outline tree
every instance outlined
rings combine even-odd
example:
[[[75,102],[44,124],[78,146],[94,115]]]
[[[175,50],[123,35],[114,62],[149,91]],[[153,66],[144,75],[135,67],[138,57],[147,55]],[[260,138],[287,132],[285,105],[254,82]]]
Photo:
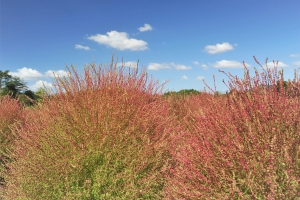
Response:
[[[181,96],[185,96],[194,94],[195,95],[200,94],[200,92],[196,90],[192,89],[184,89],[182,90],[181,90],[177,92],[171,91],[164,93],[165,96],[176,95]]]
[[[41,87],[34,93],[35,99],[35,101],[38,102],[42,101],[43,99],[47,97],[49,98],[50,97],[50,93],[49,95],[45,88]]]
[[[200,92],[194,89],[184,89],[182,90],[181,90],[177,93],[181,95],[186,95],[199,94]]]
[[[10,95],[11,97],[16,99],[18,98],[21,103],[26,106],[30,106],[34,104],[33,102],[37,99],[37,97],[34,92],[30,91],[24,82],[19,77],[10,75],[9,70],[3,71],[0,70],[0,96]]]
[[[0,70],[0,93],[4,84],[5,86],[7,81],[8,82],[12,77],[12,76],[8,74],[9,72],[9,70],[4,71],[4,72]]]
[[[40,89],[36,89],[38,90],[34,93],[37,95],[41,97],[45,96],[44,95],[48,96],[47,91],[42,87],[38,88]]]
[[[18,94],[24,93],[26,92],[28,88],[24,82],[18,77],[12,77],[12,78],[5,82],[5,86],[1,91],[2,95],[11,95],[15,98]]]
[[[4,72],[0,70],[0,93],[2,96],[7,95],[11,95],[14,97],[21,93],[24,93],[28,88],[24,82],[18,77],[9,75],[9,70],[4,71]]]
[[[28,90],[23,93],[18,95],[18,98],[21,103],[26,106],[33,106],[34,104],[38,99],[37,95],[33,92],[30,90]]]

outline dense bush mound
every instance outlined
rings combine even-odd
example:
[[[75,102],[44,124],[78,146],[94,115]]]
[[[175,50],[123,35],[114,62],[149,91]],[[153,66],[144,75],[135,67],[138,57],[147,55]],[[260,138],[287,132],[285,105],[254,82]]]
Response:
[[[163,95],[162,86],[147,76],[146,71],[120,67],[112,60],[111,65],[97,67],[93,64],[84,69],[84,74],[80,75],[74,68],[68,69],[68,77],[64,78],[57,77],[55,83],[55,93],[46,97],[35,107],[23,110],[17,102],[7,97],[0,99],[0,123],[1,137],[5,136],[10,141],[1,146],[1,176],[4,177],[5,192],[3,196],[8,199],[295,199],[300,196],[300,113],[299,90],[300,82],[296,73],[293,81],[284,81],[283,72],[278,73],[276,66],[261,73],[256,72],[252,78],[245,65],[245,75],[243,79],[225,73],[229,78],[229,94],[219,95],[217,91],[184,93]]]
[[[192,100],[194,105],[201,105],[201,110],[185,105],[189,111],[181,120],[182,127],[171,140],[173,145],[170,149],[177,165],[171,169],[166,195],[168,199],[275,199],[293,199],[300,196],[300,111],[300,104],[297,92],[298,78],[291,82],[289,88],[283,88],[283,76],[279,77],[276,69],[269,69],[261,74],[257,72],[255,77],[250,77],[247,69],[243,80],[229,75],[230,79],[229,85],[232,92],[225,98],[209,95],[205,100],[200,96],[195,96]],[[292,98],[286,92],[294,94]],[[261,87],[267,85],[271,87]]]
[[[127,72],[123,67],[119,68],[112,62],[111,66],[99,67],[92,65],[84,69],[84,76],[80,76],[73,67],[69,72],[69,77],[56,79],[56,95],[45,101],[40,107],[33,109],[27,113],[26,120],[22,126],[14,129],[20,135],[13,156],[15,160],[10,166],[6,196],[10,198],[49,199],[114,199],[119,198],[128,199],[161,198],[164,182],[163,175],[166,163],[170,156],[164,151],[163,144],[164,135],[168,132],[171,121],[168,115],[168,105],[166,101],[160,99],[157,93],[161,93],[161,87],[146,75],[145,71],[138,72],[138,68]]]
[[[2,191],[1,188],[5,183],[4,180],[4,175],[7,171],[7,168],[6,163],[10,162],[9,156],[14,138],[14,136],[11,131],[10,126],[16,122],[20,117],[22,109],[20,108],[22,107],[18,100],[11,98],[11,96],[0,96],[0,191],[0,195]]]

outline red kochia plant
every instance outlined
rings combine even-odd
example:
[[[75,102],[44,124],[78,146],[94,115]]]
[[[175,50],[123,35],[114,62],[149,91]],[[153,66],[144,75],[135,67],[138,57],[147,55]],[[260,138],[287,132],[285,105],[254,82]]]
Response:
[[[164,149],[164,138],[171,123],[168,113],[168,103],[161,98],[162,88],[158,83],[149,78],[144,69],[140,72],[136,69],[128,69],[123,66],[119,67],[112,61],[111,65],[97,67],[93,64],[85,68],[82,77],[74,68],[68,69],[68,78],[57,78],[55,83],[56,91],[49,99],[44,99],[43,104],[37,108],[33,108],[26,118],[25,125],[13,128],[20,136],[16,144],[14,155],[15,162],[9,165],[11,171],[7,188],[6,197],[11,198],[52,199],[115,199],[121,197],[125,199],[152,198],[159,198],[164,185],[163,173],[166,168],[165,164],[170,157]]]
[[[300,196],[300,126],[299,122],[300,116],[299,87],[299,81],[297,76],[287,84],[287,88],[283,87],[284,78],[283,71],[278,73],[276,65],[273,69],[267,68],[260,75],[257,70],[254,77],[249,76],[249,70],[245,67],[245,76],[243,80],[229,74],[229,88],[231,92],[225,98],[209,95],[201,109],[191,107],[189,112],[182,120],[182,125],[177,134],[173,136],[171,150],[173,156],[177,164],[169,171],[166,198],[183,199],[294,199]]]
[[[8,96],[0,96],[0,130],[4,131],[8,126],[8,125],[13,123],[19,116],[21,112],[21,104],[17,101],[19,100],[14,99],[7,95]]]
[[[9,96],[0,96],[0,188],[4,183],[5,185],[3,177],[6,172],[6,168],[5,163],[8,162],[9,154],[10,151],[12,146],[12,142],[14,138],[9,127],[11,125],[17,121],[21,115],[22,107],[18,100],[14,99]]]

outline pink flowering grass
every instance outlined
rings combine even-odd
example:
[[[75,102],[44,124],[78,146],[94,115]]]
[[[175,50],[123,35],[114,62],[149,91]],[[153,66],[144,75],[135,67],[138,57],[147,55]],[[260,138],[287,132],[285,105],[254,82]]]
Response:
[[[245,78],[241,79],[228,74],[230,80],[228,85],[232,92],[224,98],[219,96],[207,95],[205,100],[201,95],[189,99],[193,102],[182,106],[189,110],[180,118],[182,127],[177,127],[177,134],[172,136],[170,150],[176,162],[175,166],[170,167],[171,173],[167,175],[168,179],[165,196],[166,199],[294,199],[300,196],[300,138],[299,121],[300,117],[299,86],[299,81],[296,75],[294,81],[289,81],[287,88],[283,87],[283,72],[278,73],[275,65],[274,69],[266,69],[261,75],[256,71],[255,77],[251,77],[247,68],[245,66]]]
[[[6,170],[4,176],[7,183],[3,197],[7,199],[297,199],[300,195],[300,136],[299,123],[300,116],[299,88],[300,84],[297,71],[293,81],[285,82],[283,71],[278,73],[276,63],[274,68],[263,68],[263,74],[255,70],[255,75],[251,76],[246,66],[243,79],[224,72],[229,78],[228,87],[230,91],[227,95],[219,95],[217,91],[208,87],[212,91],[186,96],[170,95],[166,97],[162,95],[163,85],[159,85],[142,70],[120,67],[112,60],[111,65],[96,67],[93,63],[85,68],[82,75],[74,68],[67,68],[68,77],[56,77],[54,94],[43,99],[37,106],[9,118],[4,127],[10,126],[10,135],[14,138],[10,146],[9,162],[5,161]],[[0,109],[3,104],[7,113],[9,106],[16,104],[3,103],[11,100],[0,101]],[[7,119],[12,114],[0,114],[0,119]]]
[[[11,131],[10,126],[17,122],[20,116],[22,111],[22,107],[18,100],[14,99],[9,96],[0,96],[0,191],[0,195],[2,191],[2,186],[6,184],[5,183],[4,177],[7,172],[7,168],[5,163],[9,162],[11,160],[9,159],[10,155],[9,154],[11,150],[13,141],[14,140],[14,136]]]
[[[163,88],[146,75],[145,70],[131,69],[120,67],[112,61],[110,66],[96,66],[92,64],[84,69],[84,74],[80,75],[73,67],[68,70],[68,78],[56,78],[56,94],[48,99],[44,99],[43,104],[27,113],[26,120],[22,126],[15,126],[14,130],[19,136],[13,156],[15,161],[9,165],[10,171],[6,194],[6,198],[41,199],[114,199],[119,198],[130,199],[161,198],[165,182],[163,175],[167,169],[166,164],[170,157],[165,149],[164,136],[170,132],[169,127],[172,121],[168,114],[168,103],[159,96]]]

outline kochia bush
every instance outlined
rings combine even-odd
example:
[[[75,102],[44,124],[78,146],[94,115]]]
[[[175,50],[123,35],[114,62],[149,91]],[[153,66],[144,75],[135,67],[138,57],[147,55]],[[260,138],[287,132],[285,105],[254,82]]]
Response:
[[[0,191],[0,195],[2,191],[1,188],[4,184],[5,186],[4,174],[7,173],[7,167],[5,163],[9,162],[10,161],[9,157],[10,150],[11,152],[13,142],[15,138],[11,131],[10,126],[15,123],[17,122],[17,121],[20,117],[22,111],[22,107],[18,100],[11,98],[11,96],[0,96]]]
[[[145,70],[131,69],[120,67],[112,60],[111,65],[97,67],[93,64],[84,69],[84,74],[80,75],[74,68],[68,69],[68,77],[64,78],[57,77],[55,83],[55,93],[43,99],[39,105],[9,119],[20,118],[19,123],[10,126],[10,135],[14,137],[9,158],[5,160],[5,179],[6,183],[4,196],[8,199],[295,199],[300,196],[300,124],[299,79],[296,73],[293,81],[284,81],[283,72],[278,73],[277,68],[264,70],[261,74],[256,71],[255,76],[251,77],[245,65],[245,75],[243,79],[227,74],[230,80],[228,84],[230,92],[226,95],[220,95],[214,90],[210,93],[204,91],[198,94],[180,96],[171,94],[166,97],[162,95],[162,86],[148,77]],[[0,102],[7,110],[10,99]],[[19,107],[12,103],[14,110]]]
[[[274,69],[268,69],[260,74],[256,71],[256,75],[251,78],[246,68],[244,80],[230,75],[229,87],[232,92],[225,98],[209,95],[205,100],[200,96],[196,96],[189,101],[195,102],[189,105],[201,105],[199,110],[192,106],[186,114],[181,118],[182,126],[171,140],[173,145],[170,149],[177,165],[172,167],[168,180],[166,195],[166,199],[290,199],[294,199],[300,196],[300,120],[300,106],[298,88],[299,82],[297,76],[286,89],[281,85],[277,85],[283,83],[283,73],[278,75],[276,65]]]
[[[101,66],[97,67],[93,64],[84,69],[84,76],[80,75],[74,68],[68,69],[68,78],[56,78],[56,94],[45,100],[40,107],[33,109],[27,115],[25,124],[14,129],[19,135],[13,157],[15,161],[9,165],[11,171],[8,178],[6,198],[36,199],[111,199],[122,198],[127,199],[150,198],[161,198],[165,181],[163,177],[166,162],[170,157],[164,149],[164,134],[169,132],[168,128],[171,122],[168,116],[168,103],[160,98],[162,87],[147,76],[145,70],[140,72],[136,69],[126,71],[125,67],[119,67],[112,61],[110,66]]]

